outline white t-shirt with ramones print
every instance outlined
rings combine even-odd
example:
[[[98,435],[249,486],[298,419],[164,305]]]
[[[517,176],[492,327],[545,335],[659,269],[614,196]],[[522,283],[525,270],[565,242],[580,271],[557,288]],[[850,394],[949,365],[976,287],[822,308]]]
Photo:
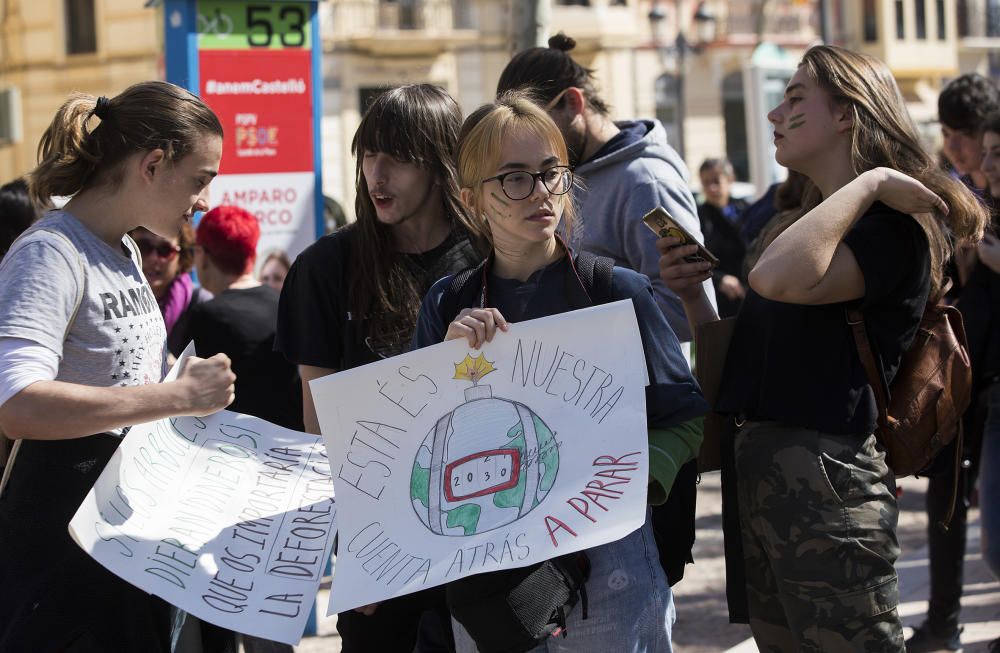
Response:
[[[120,247],[112,247],[97,237],[72,216],[64,211],[51,211],[23,235],[0,263],[0,337],[27,339],[48,348],[61,358],[55,380],[93,386],[127,386],[161,382],[166,362],[166,329],[156,301],[142,273],[138,251],[131,239],[125,236]],[[79,300],[79,309],[68,332],[67,328]]]

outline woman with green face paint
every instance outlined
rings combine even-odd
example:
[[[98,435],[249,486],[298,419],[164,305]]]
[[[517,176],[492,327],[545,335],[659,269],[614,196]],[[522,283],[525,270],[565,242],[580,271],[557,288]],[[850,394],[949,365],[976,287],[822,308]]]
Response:
[[[571,228],[577,213],[573,201],[574,181],[566,145],[554,121],[524,93],[511,92],[474,111],[464,123],[459,142],[457,161],[462,200],[490,236],[491,251],[487,259],[463,278],[462,289],[453,293],[454,277],[444,277],[424,297],[413,340],[417,348],[452,339],[463,339],[476,350],[495,338],[508,338],[508,323],[544,317],[609,301],[631,299],[643,345],[649,382],[646,405],[649,433],[650,503],[662,503],[673,486],[681,465],[694,458],[701,442],[702,417],[707,405],[691,374],[676,337],[656,305],[646,276],[610,264],[608,296],[601,298],[596,279],[588,292],[583,264],[560,237]],[[545,602],[525,595],[560,596],[559,591],[541,592],[537,583],[545,583],[542,564],[473,576],[448,584],[449,605],[464,628],[456,629],[456,648],[461,653],[489,650],[597,653],[622,650],[670,653],[670,630],[675,616],[672,596],[653,538],[651,512],[642,527],[616,541],[589,549],[569,563],[580,573],[589,573],[582,606],[539,606]],[[515,644],[505,639],[522,628],[533,636]],[[548,622],[566,636],[551,637],[546,627],[535,633],[534,627]],[[493,609],[493,597],[506,597],[508,612]],[[524,620],[512,627],[512,613]]]
[[[918,326],[926,302],[941,293],[944,263],[951,254],[951,240],[979,240],[987,217],[984,209],[965,187],[941,171],[921,145],[891,73],[879,60],[837,47],[819,45],[809,50],[787,86],[782,102],[771,113],[777,162],[808,177],[800,208],[777,218],[762,236],[765,247],[749,274],[750,290],[736,320],[716,410],[732,416],[738,428],[733,439],[722,444],[733,452],[733,463],[723,470],[725,484],[735,487],[736,511],[731,503],[726,510],[727,559],[731,617],[748,621],[761,650],[904,651],[894,564],[899,552],[895,531],[898,513],[894,480],[876,436],[876,403],[844,313],[849,306],[861,309],[886,382],[891,382]],[[698,284],[710,273],[701,265],[682,262],[688,252],[669,239],[661,239],[661,278],[682,297],[693,324],[716,319]]]

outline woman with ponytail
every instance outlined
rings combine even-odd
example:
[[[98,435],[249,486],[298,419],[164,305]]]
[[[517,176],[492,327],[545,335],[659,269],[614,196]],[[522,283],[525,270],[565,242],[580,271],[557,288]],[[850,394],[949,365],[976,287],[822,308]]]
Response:
[[[209,415],[232,402],[234,377],[225,356],[190,360],[176,380],[162,384],[166,358],[166,331],[154,296],[142,273],[142,256],[127,232],[141,226],[164,238],[174,238],[196,211],[206,209],[208,185],[219,169],[223,129],[213,112],[191,93],[165,82],[142,82],[111,99],[74,94],[60,109],[40,141],[38,167],[29,175],[30,192],[39,203],[54,195],[71,197],[63,209],[51,211],[15,242],[0,265],[0,429],[20,443],[7,469],[0,510],[0,651],[167,651],[170,645],[169,606],[114,576],[72,542],[66,526],[131,425],[167,417]]]
[[[733,417],[738,428],[734,441],[722,444],[736,454],[723,477],[739,506],[726,505],[727,560],[731,618],[748,621],[761,651],[904,651],[894,562],[900,552],[895,533],[898,515],[894,478],[876,435],[876,405],[844,309],[860,308],[885,384],[892,383],[901,359],[916,334],[924,307],[944,292],[943,266],[955,242],[980,240],[987,218],[986,210],[966,188],[940,171],[933,158],[922,149],[898,88],[883,62],[832,45],[810,48],[788,85],[782,103],[768,114],[774,129],[777,162],[806,176],[801,208],[776,221],[762,236],[765,245],[749,276],[750,290],[737,317],[716,409]],[[682,262],[691,252],[670,238],[661,239],[661,278],[683,298],[692,325],[717,319],[699,284],[712,274],[704,264]],[[744,573],[747,604],[732,600],[739,597]]]

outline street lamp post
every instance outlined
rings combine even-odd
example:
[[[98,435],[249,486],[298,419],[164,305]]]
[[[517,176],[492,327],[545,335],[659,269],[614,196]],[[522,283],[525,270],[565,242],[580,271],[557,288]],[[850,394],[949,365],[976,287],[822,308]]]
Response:
[[[685,157],[685,143],[684,126],[686,114],[685,100],[686,62],[688,50],[697,53],[701,51],[706,40],[699,32],[699,43],[691,44],[686,35],[680,19],[682,8],[682,0],[674,0],[674,10],[675,34],[672,47],[663,44],[667,42],[663,37],[663,24],[666,18],[666,14],[659,0],[655,0],[648,15],[654,43],[660,52],[662,62],[666,63],[667,56],[672,53],[676,55],[675,75],[676,79],[676,102],[677,142],[675,146],[682,159]],[[701,0],[692,16],[700,31],[701,27],[714,25],[716,18]]]

